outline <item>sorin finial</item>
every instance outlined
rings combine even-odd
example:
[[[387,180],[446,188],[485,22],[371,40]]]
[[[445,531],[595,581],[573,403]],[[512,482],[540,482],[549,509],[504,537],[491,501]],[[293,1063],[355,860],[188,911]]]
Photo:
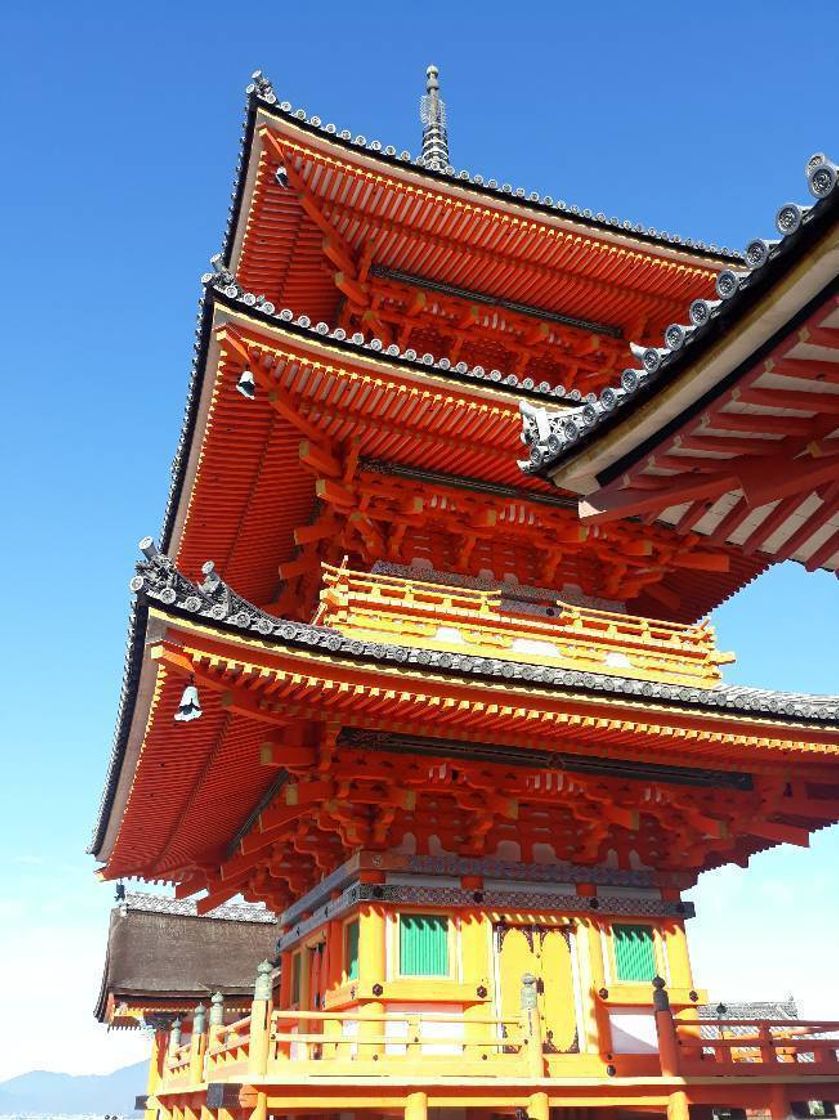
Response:
[[[445,104],[439,94],[439,69],[433,64],[426,69],[426,93],[420,100],[420,119],[423,126],[422,147],[420,162],[423,166],[438,170],[445,169],[450,163],[448,144],[446,112]]]

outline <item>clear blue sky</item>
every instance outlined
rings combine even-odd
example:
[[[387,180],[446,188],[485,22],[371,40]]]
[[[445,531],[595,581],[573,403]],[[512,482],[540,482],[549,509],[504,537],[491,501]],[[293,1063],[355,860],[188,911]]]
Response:
[[[663,229],[740,248],[753,235],[771,236],[777,205],[806,198],[802,164],[813,150],[839,151],[836,74],[837,4],[751,0],[716,7],[665,3],[405,3],[238,4],[205,2],[6,6],[0,52],[3,171],[0,181],[3,405],[3,606],[0,815],[6,859],[0,870],[0,959],[12,969],[3,994],[14,1011],[18,1048],[5,1044],[0,1076],[33,1066],[97,1070],[126,1061],[135,1043],[89,1029],[112,889],[92,884],[92,862],[83,855],[98,800],[116,710],[135,542],[159,526],[184,399],[200,275],[221,239],[236,155],[245,83],[255,66],[270,74],[280,95],[338,125],[417,151],[417,102],[428,62],[440,66],[455,165]],[[837,834],[819,836],[810,852],[782,850],[757,859],[748,873],[728,872],[703,880],[692,942],[700,980],[730,997],[797,990],[811,1011],[826,1014],[835,1000],[835,968],[818,960],[835,940]],[[718,613],[721,644],[741,655],[728,679],[790,689],[837,691],[837,581],[789,567],[759,581]],[[19,1026],[28,1004],[41,1032],[48,993],[61,994],[55,1025],[66,1041],[49,1056],[27,1050],[37,1033]],[[760,928],[760,950],[749,949],[745,930]]]

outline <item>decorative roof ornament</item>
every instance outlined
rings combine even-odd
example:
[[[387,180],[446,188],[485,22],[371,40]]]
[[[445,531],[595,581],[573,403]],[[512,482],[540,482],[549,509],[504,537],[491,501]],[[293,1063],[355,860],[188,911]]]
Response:
[[[427,69],[426,94],[420,99],[420,119],[423,126],[422,149],[418,162],[429,169],[444,171],[450,165],[447,129],[446,106],[439,92],[439,69],[431,64]]]

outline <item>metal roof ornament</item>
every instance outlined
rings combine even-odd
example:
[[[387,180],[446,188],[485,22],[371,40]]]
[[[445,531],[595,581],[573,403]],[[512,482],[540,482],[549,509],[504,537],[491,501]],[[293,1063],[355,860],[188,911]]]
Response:
[[[450,165],[445,104],[439,93],[439,69],[431,64],[427,69],[426,94],[420,99],[420,119],[423,126],[422,143],[422,150],[418,161],[421,165],[434,170],[444,170]]]

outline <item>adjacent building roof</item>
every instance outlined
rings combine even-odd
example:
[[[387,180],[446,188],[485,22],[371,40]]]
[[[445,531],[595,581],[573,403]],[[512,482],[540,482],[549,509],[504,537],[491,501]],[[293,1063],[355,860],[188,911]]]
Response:
[[[523,435],[530,457],[519,464],[526,473],[551,479],[560,487],[580,494],[582,520],[605,521],[638,515],[769,560],[794,558],[811,569],[839,564],[839,349],[839,195],[836,166],[820,152],[807,163],[808,183],[816,201],[810,208],[788,203],[777,212],[778,241],[754,240],[747,246],[744,271],[725,270],[717,277],[717,300],[697,299],[690,305],[688,325],[674,322],[664,332],[664,347],[632,347],[639,367],[624,370],[619,383],[604,389],[598,398],[560,412],[522,402]]]
[[[109,1002],[172,1008],[190,1007],[218,990],[224,995],[245,997],[252,994],[257,965],[261,960],[274,957],[276,938],[276,918],[262,906],[244,903],[223,905],[202,918],[197,916],[195,903],[131,892],[111,911],[106,957],[99,995],[94,1013],[101,1023],[107,1020]]]
[[[665,330],[662,348],[630,346],[633,356],[641,362],[639,367],[624,370],[618,383],[601,391],[599,399],[578,406],[572,413],[546,417],[546,424],[539,428],[525,415],[525,433],[531,456],[520,464],[525,472],[552,477],[558,463],[577,454],[605,431],[626,419],[652,397],[660,385],[672,382],[724,335],[730,334],[744,317],[772,288],[779,284],[839,218],[839,196],[836,167],[823,153],[817,153],[808,160],[806,171],[810,188],[817,201],[810,207],[788,202],[777,211],[776,223],[780,238],[774,241],[756,238],[746,247],[743,271],[725,270],[716,277],[717,300],[696,299],[690,304],[688,324],[673,323]],[[835,278],[835,274],[824,277],[813,294]],[[787,323],[783,320],[769,324],[770,328],[783,330]]]

